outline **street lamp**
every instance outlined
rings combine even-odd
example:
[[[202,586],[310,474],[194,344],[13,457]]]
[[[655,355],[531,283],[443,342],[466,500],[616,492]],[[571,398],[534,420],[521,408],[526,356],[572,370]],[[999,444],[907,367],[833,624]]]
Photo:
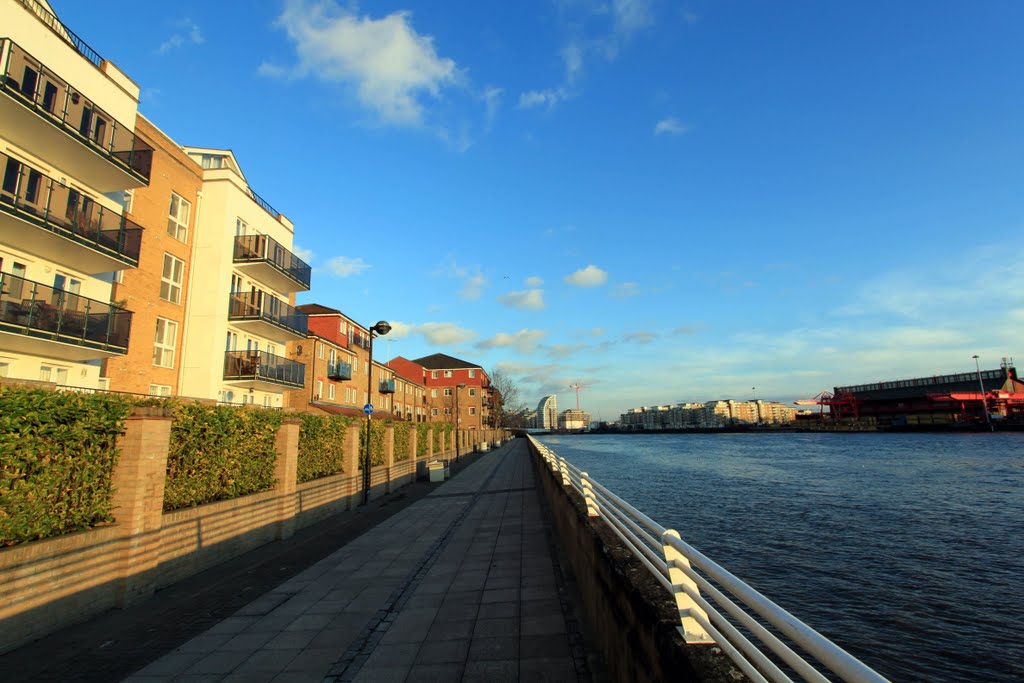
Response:
[[[979,356],[976,354],[972,356],[976,363],[976,368],[980,391],[981,393],[981,401],[987,423],[991,431],[994,431],[989,412],[987,407],[987,403],[985,395],[985,391],[980,371]]]
[[[455,431],[456,461],[458,462],[459,458],[459,424],[461,420],[461,416],[459,406],[460,390],[466,387],[466,383],[460,383],[456,385],[456,408]]]
[[[371,427],[372,405],[372,381],[373,341],[374,337],[387,335],[393,329],[387,321],[380,321],[375,325],[369,328],[369,342],[368,346],[369,356],[367,371],[368,380],[367,405],[364,409],[366,413],[366,433],[363,469],[363,505],[368,504],[371,482],[371,439],[372,431]]]

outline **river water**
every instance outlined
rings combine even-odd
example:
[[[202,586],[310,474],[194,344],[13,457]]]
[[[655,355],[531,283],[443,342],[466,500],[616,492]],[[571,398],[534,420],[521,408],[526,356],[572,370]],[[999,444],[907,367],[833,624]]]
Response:
[[[666,527],[677,529],[684,540],[893,681],[1024,682],[1024,433],[967,434],[782,434],[608,435],[546,436],[539,440]]]

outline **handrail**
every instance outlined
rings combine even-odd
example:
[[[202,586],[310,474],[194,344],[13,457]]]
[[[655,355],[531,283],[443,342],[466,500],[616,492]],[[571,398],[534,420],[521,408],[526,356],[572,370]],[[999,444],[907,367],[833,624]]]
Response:
[[[104,59],[82,39],[73,32],[51,12],[47,10],[36,0],[20,0],[21,4],[29,11],[34,13],[37,17],[55,33],[69,42],[80,54],[97,67],[101,67]]]
[[[808,681],[829,681],[815,666],[823,666],[845,681],[860,683],[886,683],[887,679],[770,600],[686,542],[673,530],[665,528],[531,436],[527,435],[533,449],[551,469],[552,475],[585,499],[589,516],[601,518],[631,552],[672,595],[678,608],[685,640],[689,643],[714,642],[754,681],[791,681],[790,675],[778,665],[779,660],[801,679]],[[765,626],[773,627],[802,650],[802,654],[770,632]]]

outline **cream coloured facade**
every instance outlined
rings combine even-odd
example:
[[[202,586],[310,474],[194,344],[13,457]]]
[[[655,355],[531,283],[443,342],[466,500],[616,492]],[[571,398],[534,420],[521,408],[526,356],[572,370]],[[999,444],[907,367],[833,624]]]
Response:
[[[190,297],[186,323],[180,394],[236,403],[249,403],[276,408],[285,406],[284,392],[303,389],[305,366],[287,356],[286,344],[307,338],[307,316],[290,305],[295,292],[309,290],[311,268],[293,254],[293,224],[256,194],[250,187],[232,151],[189,147],[183,150],[203,167],[203,190],[196,209],[196,234],[193,247],[192,276],[188,285],[194,296]]]
[[[16,0],[0,0],[0,265],[0,377],[48,381],[77,387],[102,388],[101,361],[127,353],[133,313],[111,302],[111,284],[118,271],[137,268],[142,229],[123,214],[126,191],[148,185],[152,151],[134,135],[140,87],[63,25],[46,2],[23,3]]]

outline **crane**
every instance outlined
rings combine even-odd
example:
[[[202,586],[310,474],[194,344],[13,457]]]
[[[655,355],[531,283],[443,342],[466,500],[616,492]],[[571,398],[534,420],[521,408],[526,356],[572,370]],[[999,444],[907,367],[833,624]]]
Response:
[[[580,410],[580,406],[579,393],[581,389],[586,389],[591,388],[587,385],[583,385],[578,382],[576,384],[568,386],[571,389],[575,389],[576,397],[576,408],[578,412]]]

